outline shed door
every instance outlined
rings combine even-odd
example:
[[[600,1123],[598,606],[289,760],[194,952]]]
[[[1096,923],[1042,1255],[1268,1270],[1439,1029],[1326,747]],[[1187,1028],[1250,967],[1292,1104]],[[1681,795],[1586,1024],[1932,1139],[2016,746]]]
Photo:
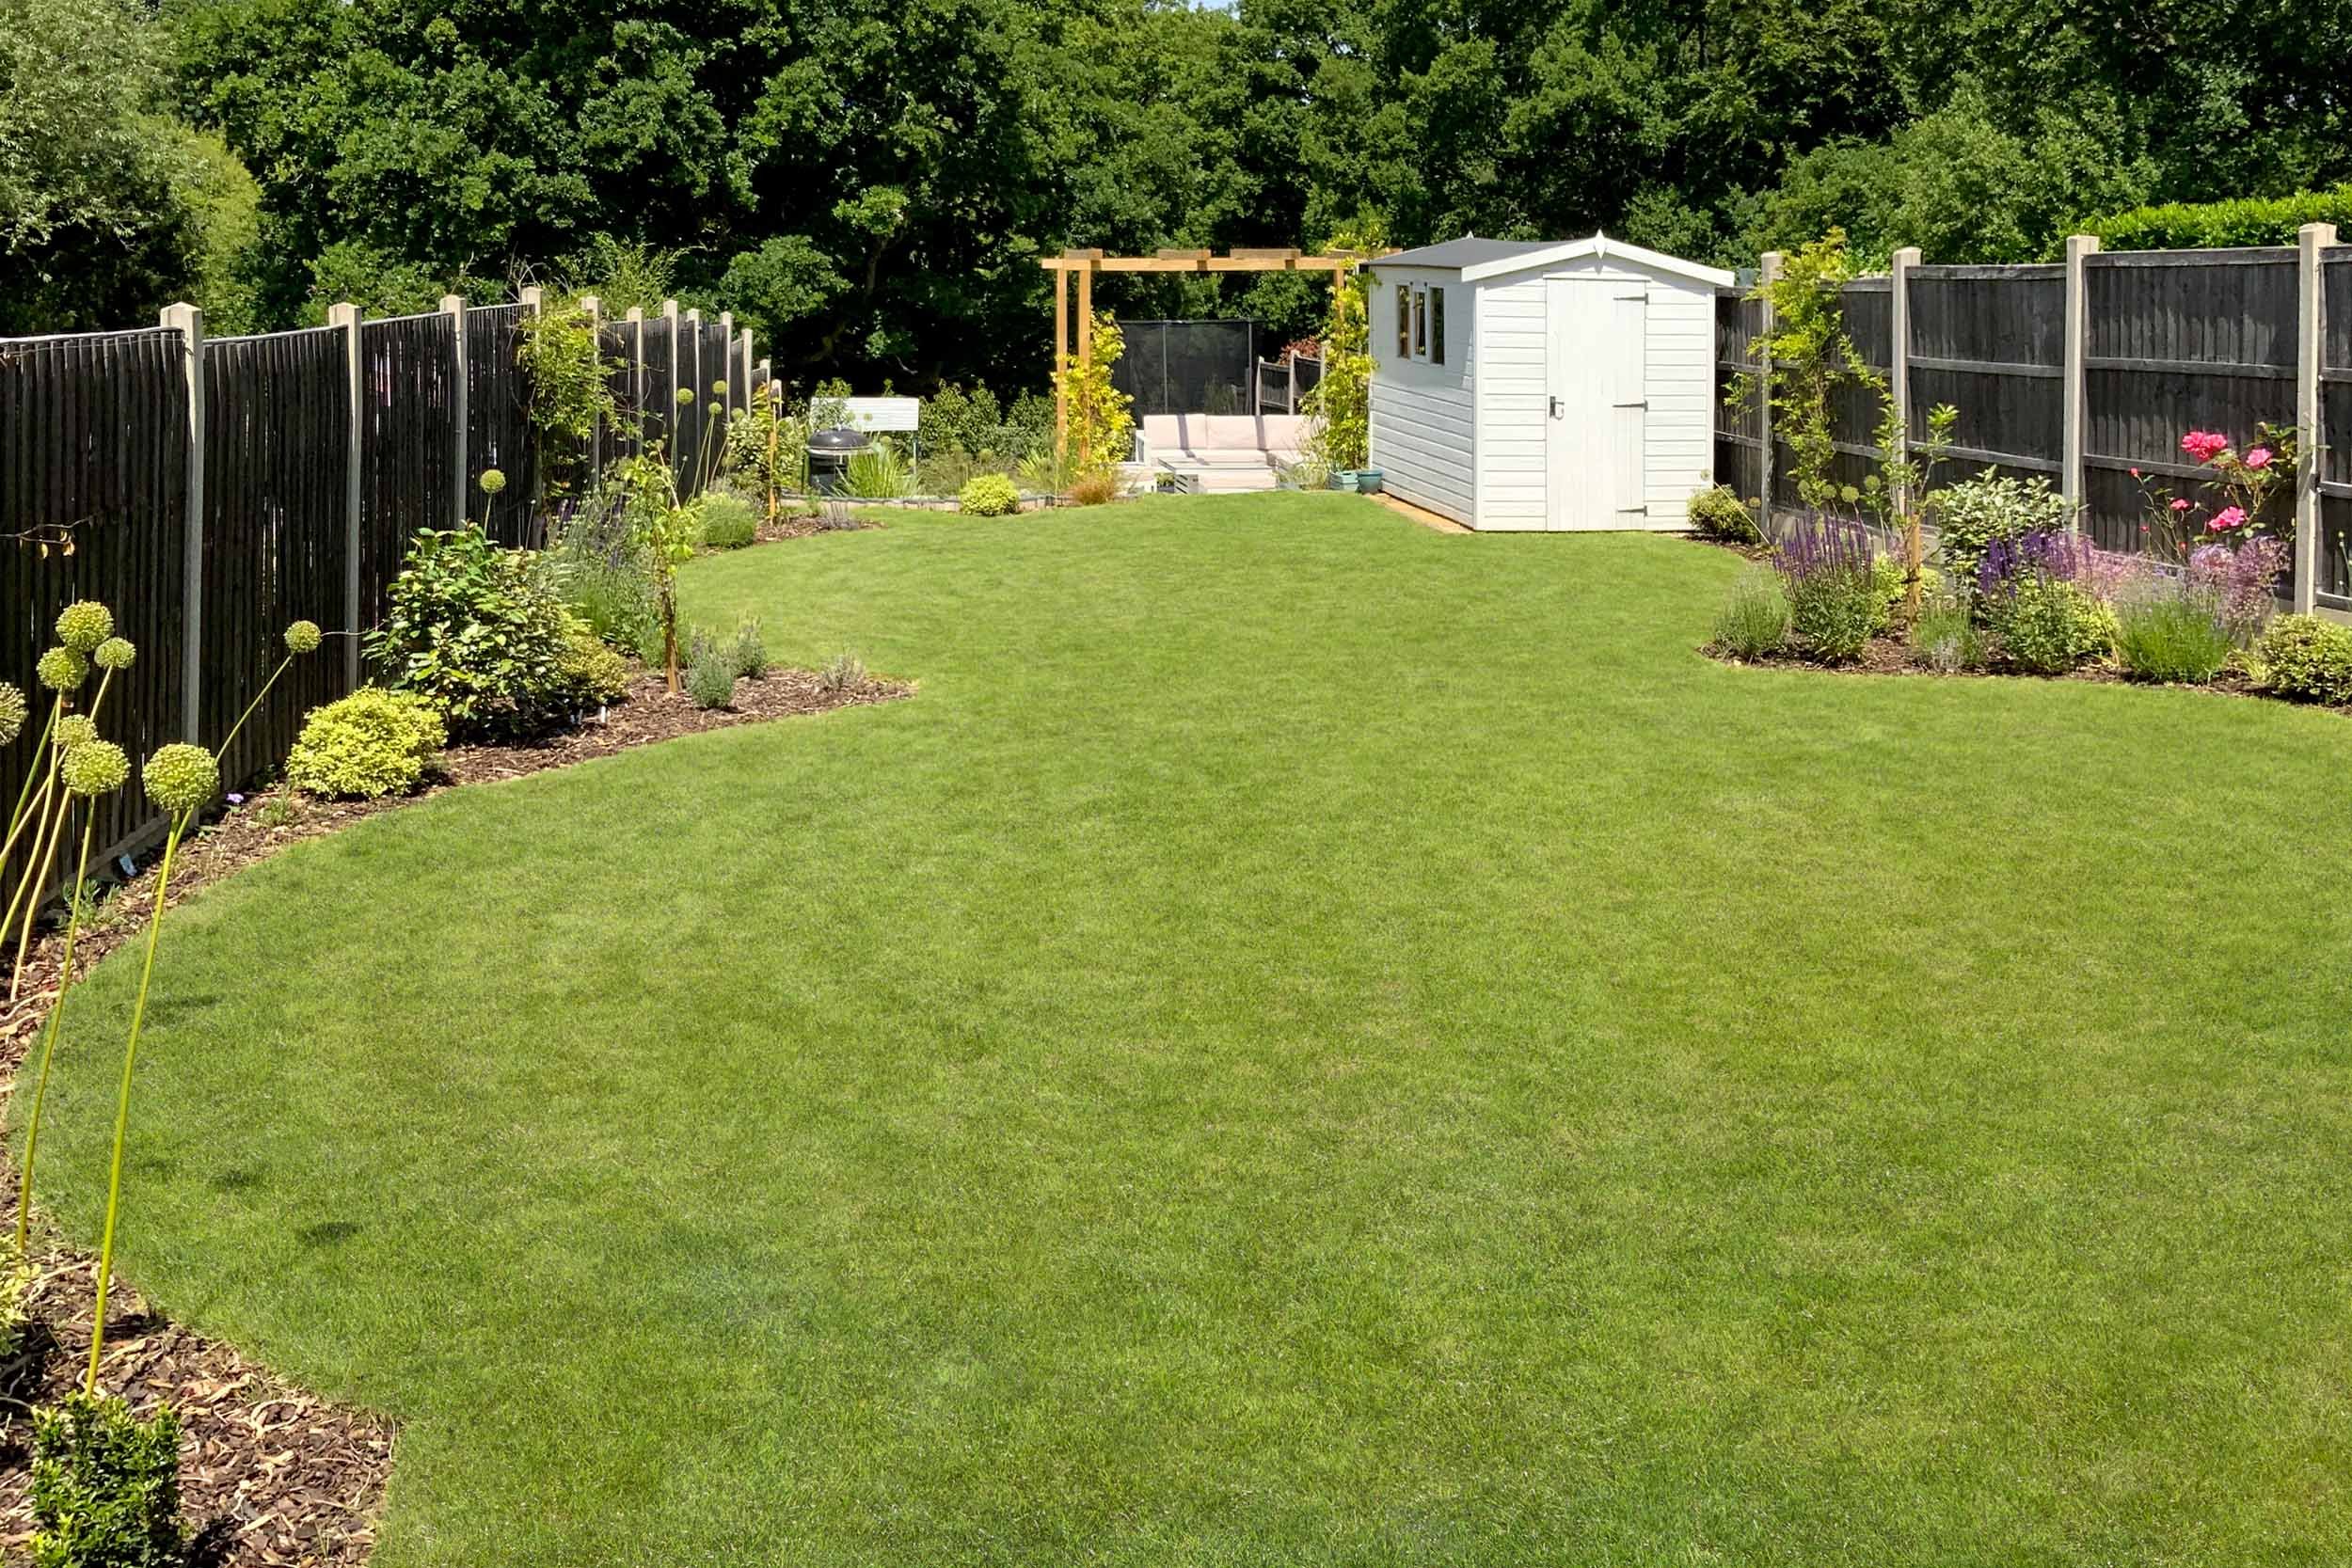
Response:
[[[1547,425],[1547,527],[1552,531],[1637,529],[1647,525],[1643,479],[1646,407],[1645,372],[1647,286],[1637,280],[1593,277],[1554,277],[1547,280],[1549,421]]]

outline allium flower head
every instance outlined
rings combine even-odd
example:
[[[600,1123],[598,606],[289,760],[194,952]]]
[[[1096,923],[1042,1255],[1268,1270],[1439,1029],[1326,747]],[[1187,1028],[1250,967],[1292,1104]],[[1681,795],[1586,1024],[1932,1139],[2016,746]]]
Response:
[[[284,643],[290,654],[300,656],[314,652],[322,643],[322,631],[315,623],[306,620],[298,620],[288,626],[284,634]]]
[[[691,387],[680,386],[676,390],[675,401],[679,406],[691,406],[695,400],[695,393]]]
[[[117,671],[129,668],[135,661],[136,655],[135,645],[128,640],[118,636],[107,638],[97,646],[92,657],[94,662],[101,670]]]
[[[120,747],[110,741],[93,740],[66,752],[59,768],[59,776],[69,793],[87,798],[107,794],[122,786],[130,775],[130,761]]]
[[[0,746],[11,742],[23,730],[28,716],[28,706],[23,690],[8,683],[0,683]]]
[[[53,743],[61,752],[66,752],[100,739],[97,724],[88,715],[76,714],[66,716],[58,721],[54,731]]]
[[[52,647],[42,655],[36,666],[36,674],[41,684],[56,692],[64,693],[78,689],[87,678],[90,664],[84,655],[68,647]]]
[[[710,388],[713,394],[722,398],[725,397],[729,390],[727,382],[723,379],[712,381]]]
[[[197,811],[212,799],[219,784],[219,768],[214,754],[200,746],[183,742],[164,746],[148,758],[141,776],[149,799],[167,812],[176,816]]]
[[[496,496],[506,487],[506,478],[501,469],[491,467],[484,469],[477,482],[480,489],[486,496]]]
[[[723,404],[718,401],[714,399],[707,404],[707,412],[715,415],[723,411]]]
[[[79,654],[88,654],[112,634],[114,624],[112,613],[102,602],[83,600],[69,605],[60,612],[56,625],[56,635],[66,647]]]

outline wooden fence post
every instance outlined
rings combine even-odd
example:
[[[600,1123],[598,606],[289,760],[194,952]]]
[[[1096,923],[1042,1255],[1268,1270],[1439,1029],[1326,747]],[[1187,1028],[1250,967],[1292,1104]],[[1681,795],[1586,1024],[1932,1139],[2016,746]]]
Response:
[[[202,312],[189,304],[173,304],[161,309],[161,326],[181,334],[187,403],[186,499],[183,518],[183,736],[187,741],[201,744],[201,640],[203,595],[206,414],[204,364],[205,338]]]
[[[2100,249],[2097,236],[2079,234],[2068,237],[2065,246],[2063,343],[2061,493],[2069,507],[2069,529],[2079,531],[2086,501],[2087,370],[2089,325],[2086,273],[2088,258]]]
[[[2320,483],[2325,471],[2322,365],[2325,349],[2325,294],[2321,251],[2338,243],[2336,226],[2325,222],[2302,225],[2297,233],[2298,311],[2296,404],[2297,465],[2295,476],[2295,531],[2292,609],[2298,613],[2312,613],[2315,609],[2322,553],[2319,546],[2322,502]]]
[[[1911,271],[1921,263],[1922,252],[1918,246],[1905,246],[1892,252],[1890,271],[1890,358],[1889,393],[1899,427],[1895,454],[1899,463],[1908,458],[1912,404],[1909,381],[1910,315],[1909,289]],[[1893,499],[1898,517],[1908,517],[1912,499],[1907,485],[1898,485]]]
[[[360,677],[362,509],[362,479],[364,427],[361,313],[357,304],[345,302],[330,306],[327,324],[343,331],[349,416],[344,515],[346,567],[344,577],[344,664],[347,687],[357,689]]]
[[[603,325],[600,298],[593,294],[580,296],[578,303],[586,318],[599,367],[604,364],[601,331]],[[603,467],[602,452],[607,422],[600,417],[589,439],[587,457],[592,475],[600,475]]]
[[[451,318],[454,341],[453,423],[453,473],[452,498],[454,514],[449,525],[453,529],[463,527],[469,512],[469,357],[467,337],[468,307],[462,295],[449,294],[441,299],[441,310]]]
[[[1765,540],[1772,541],[1776,457],[1772,416],[1772,363],[1769,351],[1760,361],[1757,413],[1760,448],[1760,477],[1757,527]],[[1767,251],[1760,256],[1759,281],[1764,290],[1759,333],[1768,341],[1776,329],[1776,313],[1768,290],[1781,276],[1783,255],[1776,251]]]

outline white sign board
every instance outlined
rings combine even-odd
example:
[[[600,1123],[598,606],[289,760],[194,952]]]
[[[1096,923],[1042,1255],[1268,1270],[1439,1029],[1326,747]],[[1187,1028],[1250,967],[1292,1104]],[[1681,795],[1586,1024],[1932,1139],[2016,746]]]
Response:
[[[864,431],[913,432],[918,429],[921,401],[911,397],[852,397],[841,400],[847,410],[847,424]]]

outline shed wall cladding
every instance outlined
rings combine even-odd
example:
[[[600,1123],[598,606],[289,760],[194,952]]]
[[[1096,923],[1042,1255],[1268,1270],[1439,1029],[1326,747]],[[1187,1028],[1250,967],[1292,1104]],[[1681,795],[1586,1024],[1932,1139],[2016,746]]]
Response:
[[[1549,388],[1548,382],[1547,277],[1570,276],[1618,279],[1645,285],[1648,298],[1644,353],[1648,407],[1644,428],[1643,490],[1648,527],[1672,530],[1685,526],[1689,494],[1710,483],[1713,467],[1712,408],[1715,296],[1713,285],[1663,276],[1606,259],[1587,258],[1477,285],[1482,368],[1477,390],[1479,420],[1477,526],[1489,529],[1542,529],[1548,521],[1547,452]]]
[[[1457,273],[1432,269],[1377,268],[1368,315],[1375,370],[1370,394],[1371,465],[1383,471],[1382,488],[1414,504],[1464,524],[1475,521],[1474,457],[1477,440],[1472,388],[1478,366],[1478,324],[1484,312],[1475,286],[1463,284]],[[1444,289],[1444,365],[1398,356],[1397,290],[1419,285]]]

